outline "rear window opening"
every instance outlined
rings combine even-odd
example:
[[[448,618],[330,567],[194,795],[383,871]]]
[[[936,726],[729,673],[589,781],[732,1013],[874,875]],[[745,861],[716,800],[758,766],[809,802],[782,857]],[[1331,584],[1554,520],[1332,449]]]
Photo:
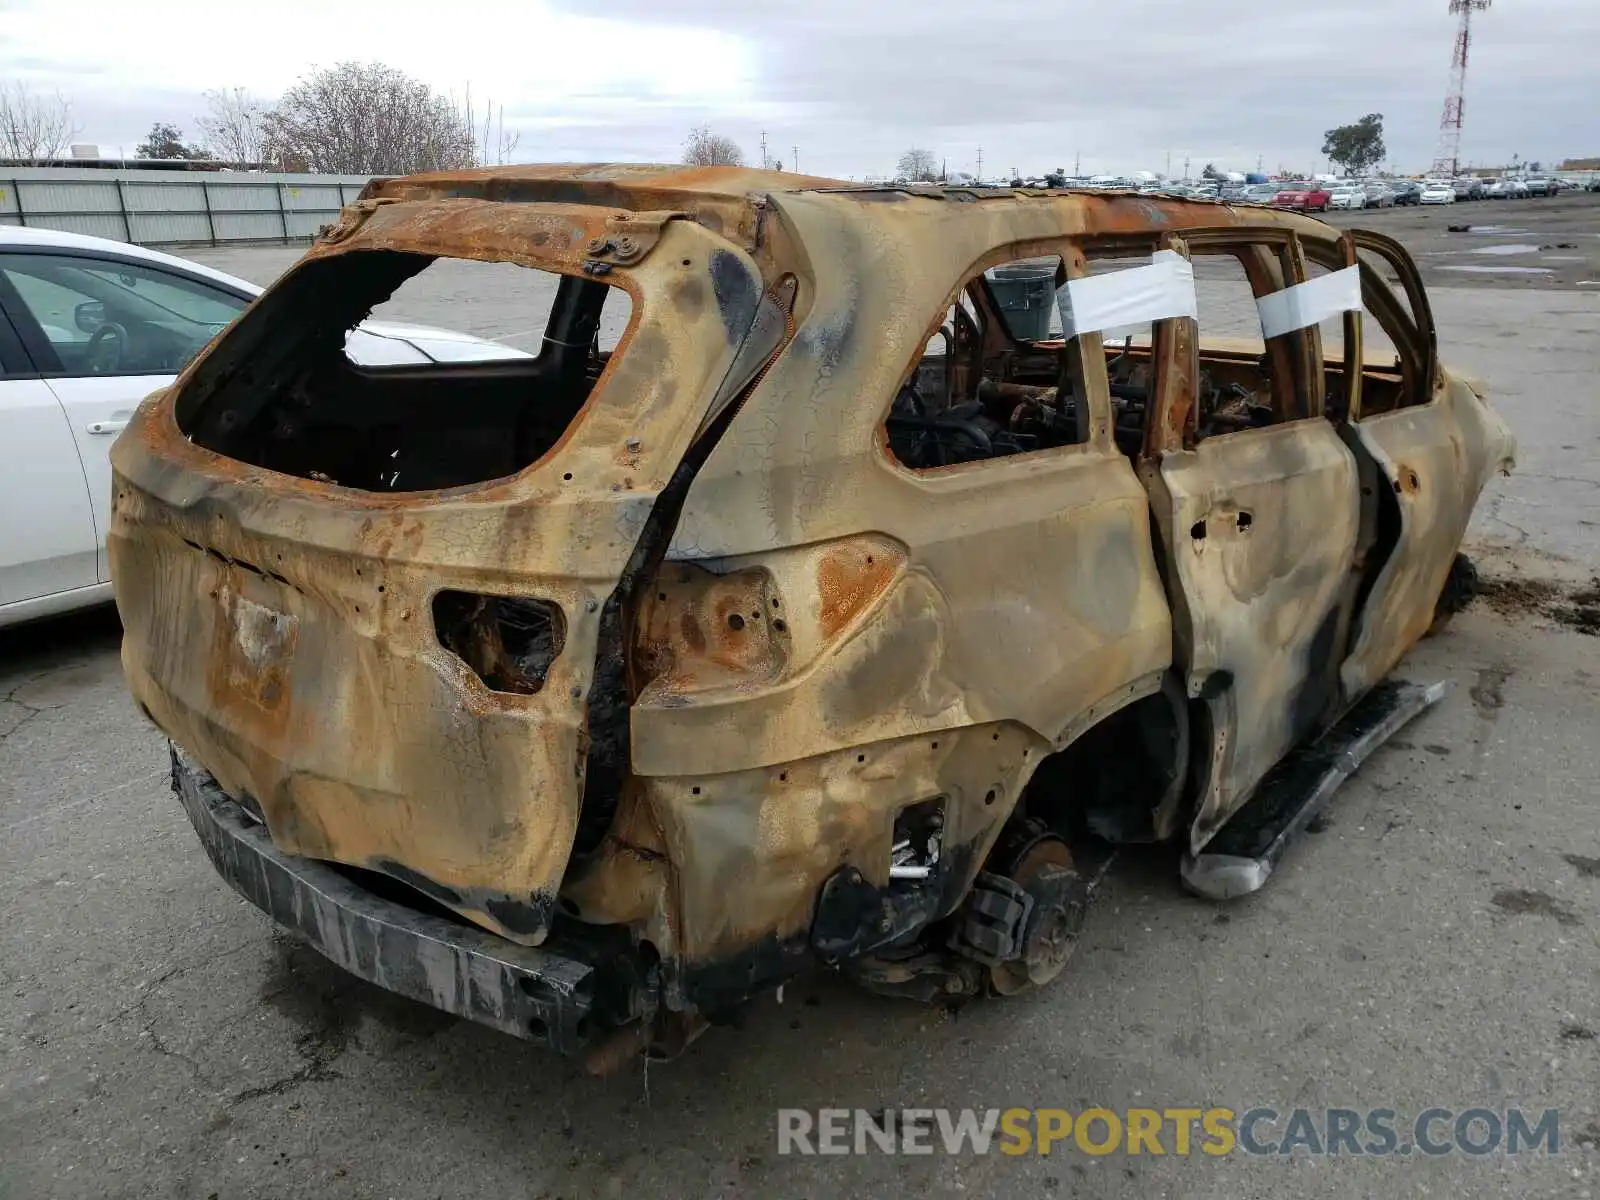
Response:
[[[200,366],[176,408],[179,425],[197,444],[240,461],[298,477],[377,492],[407,492],[467,485],[514,475],[538,460],[562,439],[585,404],[633,316],[629,294],[602,281],[509,264],[441,258],[395,251],[358,251],[305,264],[265,296]]]
[[[893,459],[914,472],[1080,444],[1087,439],[1086,414],[1078,402],[1085,394],[1078,340],[1063,342],[1055,292],[1062,272],[1059,254],[1002,263],[970,278],[943,312],[918,361],[906,376],[884,421],[884,442]]]

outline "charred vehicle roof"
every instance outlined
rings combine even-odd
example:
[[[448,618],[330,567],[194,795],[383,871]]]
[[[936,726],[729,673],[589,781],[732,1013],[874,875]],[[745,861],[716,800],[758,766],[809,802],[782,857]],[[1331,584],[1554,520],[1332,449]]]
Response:
[[[739,168],[509,167],[378,181],[167,390],[147,400],[117,444],[111,557],[131,691],[174,744],[174,783],[218,870],[246,897],[350,970],[416,998],[567,1052],[606,1056],[677,1045],[718,1015],[813,963],[835,964],[877,989],[925,999],[1038,986],[1063,968],[1104,857],[1117,843],[1178,839],[1189,886],[1213,896],[1259,888],[1287,840],[1362,756],[1438,694],[1387,680],[1404,653],[1447,610],[1463,532],[1484,480],[1511,462],[1511,437],[1477,390],[1439,365],[1428,299],[1410,257],[1391,240],[1286,212],[1126,193],[864,186]],[[345,331],[424,280],[537,353],[508,361],[365,368],[343,354]]]

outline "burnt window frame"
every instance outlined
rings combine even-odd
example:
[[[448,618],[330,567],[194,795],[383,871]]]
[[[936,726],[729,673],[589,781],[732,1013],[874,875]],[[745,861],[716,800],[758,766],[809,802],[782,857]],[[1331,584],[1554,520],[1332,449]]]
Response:
[[[950,311],[965,295],[977,314],[979,368],[997,354],[1052,344],[1018,341],[1013,336],[989,289],[984,273],[993,268],[1030,259],[1053,257],[1059,259],[1054,284],[1056,292],[1070,276],[1072,262],[1083,260],[1076,236],[1063,235],[1004,243],[987,249],[965,268],[937,306],[914,351],[878,412],[874,437],[880,459],[897,472],[918,480],[932,480],[957,472],[998,468],[1010,463],[1036,464],[1055,456],[1122,457],[1113,440],[1109,388],[1098,333],[1061,338],[1060,370],[1070,370],[1081,384],[1087,409],[1079,418],[1080,437],[1077,441],[970,461],[919,468],[903,463],[894,453],[889,440],[887,422],[903,388],[913,378],[926,353],[927,344],[940,335]],[[1094,338],[1096,353],[1089,353],[1084,346],[1086,338]]]
[[[1241,261],[1255,299],[1307,281],[1306,258],[1297,231],[1277,226],[1231,225],[1107,235],[1083,239],[1086,249],[1106,257],[1148,256],[1158,249],[1174,250],[1192,261],[1196,249],[1203,255],[1229,255]],[[1196,386],[1199,378],[1200,332],[1197,318],[1175,317],[1152,321],[1151,358],[1153,383],[1141,460],[1157,460],[1164,454],[1190,449],[1199,444]],[[1272,357],[1273,403],[1275,417],[1267,429],[1323,418],[1327,406],[1320,332],[1313,327],[1262,339],[1266,353]],[[1210,437],[1227,437],[1261,430],[1243,429]]]
[[[1336,399],[1324,393],[1323,417],[1337,424],[1347,422],[1360,410],[1365,366],[1364,327],[1366,292],[1363,285],[1363,309],[1347,311],[1341,314],[1342,340],[1341,370],[1345,385],[1344,395]],[[1349,230],[1335,239],[1301,238],[1309,278],[1309,268],[1313,263],[1330,272],[1361,266],[1357,246]],[[1323,383],[1326,390],[1326,356],[1320,325],[1311,329],[1316,335],[1323,372]]]
[[[510,474],[470,484],[405,492],[417,498],[519,479],[538,469],[604,398],[609,381],[642,322],[645,298],[638,282],[626,271],[612,271],[598,278],[578,266],[492,255],[441,253],[391,246],[350,248],[304,258],[250,304],[218,338],[185,366],[174,383],[174,421],[188,439],[216,454],[232,457],[214,426],[207,426],[207,406],[226,388],[251,387],[258,399],[247,425],[285,384],[275,382],[264,386],[258,381],[284,371],[303,379],[314,354],[323,365],[374,379],[449,373],[481,376],[498,372],[523,371],[540,357],[371,366],[357,363],[345,354],[345,337],[370,317],[372,309],[388,301],[403,285],[442,260],[476,263],[503,263],[540,274],[601,284],[626,295],[630,306],[628,320],[584,400],[567,424],[567,432],[537,458]],[[352,269],[363,256],[375,263],[381,258],[422,260],[416,270],[393,270],[394,282],[376,298],[329,286],[333,268]],[[315,485],[366,496],[367,489],[309,480]],[[555,313],[553,305],[541,334],[541,353]],[[285,327],[300,329],[300,336],[284,337]]]
[[[1347,420],[1356,423],[1370,415],[1374,417],[1432,405],[1439,397],[1437,334],[1430,303],[1416,263],[1398,241],[1367,230],[1348,230],[1337,242],[1306,240],[1306,245],[1313,248],[1311,257],[1333,270],[1332,258],[1322,259],[1334,246],[1341,257],[1340,266],[1357,265],[1361,280],[1363,311],[1355,316],[1362,320],[1371,315],[1396,349],[1403,393],[1411,399],[1376,413],[1365,414],[1360,387],[1351,391]],[[1394,270],[1406,302],[1402,304],[1393,285],[1376,272],[1370,263],[1359,256],[1362,250],[1378,255]],[[1350,332],[1346,327],[1346,360],[1350,359]],[[1361,374],[1367,367],[1362,346],[1360,359]]]

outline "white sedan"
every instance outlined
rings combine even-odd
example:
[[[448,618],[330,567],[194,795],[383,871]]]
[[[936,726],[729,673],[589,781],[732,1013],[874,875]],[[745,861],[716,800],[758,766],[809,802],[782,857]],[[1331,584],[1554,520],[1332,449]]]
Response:
[[[1419,198],[1420,204],[1453,204],[1457,198],[1452,182],[1430,180],[1424,185]]]
[[[1343,182],[1333,186],[1330,192],[1329,209],[1351,209],[1360,210],[1367,207],[1368,200],[1366,190],[1360,183]]]
[[[255,285],[196,263],[133,245],[57,231],[0,226],[0,512],[0,626],[106,601],[111,593],[104,542],[111,513],[109,447],[144,396],[171,383],[177,372],[262,291]],[[447,330],[367,321],[347,336],[346,353],[361,366],[398,366],[529,357],[521,350]]]

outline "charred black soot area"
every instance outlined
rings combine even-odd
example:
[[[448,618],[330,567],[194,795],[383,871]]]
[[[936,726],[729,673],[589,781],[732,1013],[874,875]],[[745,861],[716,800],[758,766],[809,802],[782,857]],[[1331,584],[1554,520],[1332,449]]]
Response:
[[[732,252],[718,248],[712,253],[709,266],[714,294],[729,343],[735,345],[740,344],[750,329],[762,293],[757,279]]]

